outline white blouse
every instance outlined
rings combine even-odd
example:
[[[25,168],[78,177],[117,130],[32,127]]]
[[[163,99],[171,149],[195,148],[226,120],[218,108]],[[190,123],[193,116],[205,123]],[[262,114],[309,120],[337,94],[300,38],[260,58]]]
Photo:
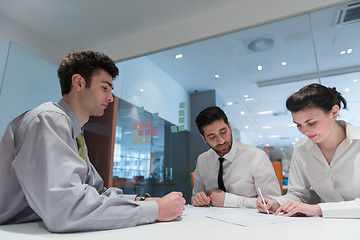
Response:
[[[360,128],[352,126],[344,121],[338,121],[338,123],[346,128],[346,138],[339,145],[334,155],[330,165],[327,162],[317,144],[313,143],[308,137],[304,137],[297,142],[292,156],[292,160],[290,168],[288,192],[285,196],[275,198],[281,205],[290,199],[302,202],[308,202],[310,195],[310,187],[318,194],[321,199],[320,207],[322,211],[323,217],[344,218],[360,218]]]

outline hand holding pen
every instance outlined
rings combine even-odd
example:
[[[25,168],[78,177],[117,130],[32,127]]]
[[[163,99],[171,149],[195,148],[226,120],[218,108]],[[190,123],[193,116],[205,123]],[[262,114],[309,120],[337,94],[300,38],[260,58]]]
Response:
[[[260,188],[258,188],[259,196],[256,201],[256,206],[259,212],[261,213],[274,214],[274,213],[280,206],[280,204],[276,201],[277,200],[264,198],[261,192]]]

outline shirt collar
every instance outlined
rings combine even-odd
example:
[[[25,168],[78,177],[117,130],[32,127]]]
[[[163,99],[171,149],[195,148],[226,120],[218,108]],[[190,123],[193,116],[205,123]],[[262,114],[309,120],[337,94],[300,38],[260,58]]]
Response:
[[[81,134],[82,130],[80,126],[80,123],[77,116],[73,110],[68,104],[68,103],[61,99],[58,104],[68,116],[71,119],[73,127],[73,137],[75,138],[79,135]]]

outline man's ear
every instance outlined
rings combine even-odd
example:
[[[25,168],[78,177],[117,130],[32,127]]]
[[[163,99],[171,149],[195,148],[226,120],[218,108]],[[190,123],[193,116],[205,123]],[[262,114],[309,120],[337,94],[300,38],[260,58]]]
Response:
[[[75,91],[80,91],[84,86],[85,88],[85,81],[83,77],[79,74],[73,74],[72,77],[72,86]]]
[[[205,143],[207,144],[207,142],[205,138],[201,133],[200,135]]]

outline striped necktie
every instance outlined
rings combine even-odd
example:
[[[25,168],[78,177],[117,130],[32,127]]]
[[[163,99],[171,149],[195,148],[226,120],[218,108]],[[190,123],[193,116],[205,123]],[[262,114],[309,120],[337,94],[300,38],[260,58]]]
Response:
[[[82,159],[86,161],[86,157],[85,144],[83,134],[81,133],[77,138],[76,136],[76,140],[78,147],[78,154]]]

